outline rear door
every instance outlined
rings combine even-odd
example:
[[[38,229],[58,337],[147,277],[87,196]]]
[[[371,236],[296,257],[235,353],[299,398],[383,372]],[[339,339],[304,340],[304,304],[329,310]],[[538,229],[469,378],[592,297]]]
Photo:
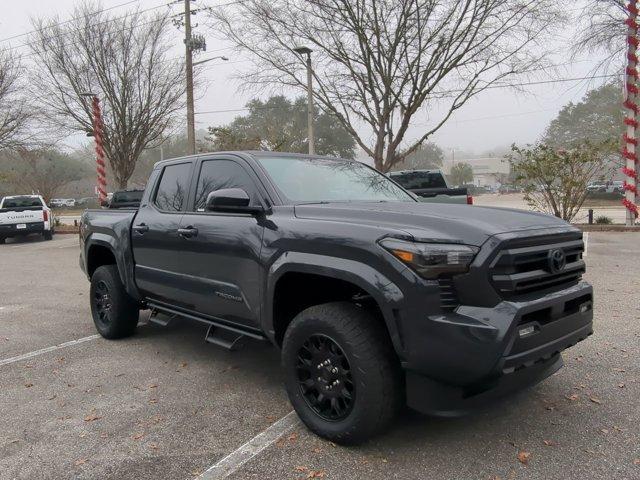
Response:
[[[189,308],[190,304],[184,295],[180,272],[183,261],[181,251],[183,240],[178,233],[180,222],[186,208],[193,170],[193,161],[169,163],[153,174],[150,183],[152,189],[149,194],[143,201],[133,221],[131,235],[135,268],[135,277],[138,288],[149,298],[173,305]]]
[[[263,273],[260,263],[260,254],[264,226],[261,217],[244,213],[230,213],[208,212],[204,210],[206,198],[211,191],[227,188],[242,188],[250,196],[252,204],[266,206],[266,193],[255,173],[244,160],[231,156],[204,158],[197,167],[195,190],[189,207],[182,218],[181,229],[192,229],[197,234],[182,238],[180,267],[185,275],[191,301],[198,313],[253,327],[258,327],[260,311],[260,286]]]

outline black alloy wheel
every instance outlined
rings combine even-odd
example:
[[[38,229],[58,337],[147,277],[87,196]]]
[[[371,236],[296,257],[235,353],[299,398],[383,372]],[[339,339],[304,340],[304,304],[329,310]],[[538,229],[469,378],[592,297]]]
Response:
[[[303,396],[308,405],[314,412],[325,420],[334,421],[344,420],[350,413],[354,404],[356,391],[352,376],[350,364],[347,357],[336,341],[326,335],[320,334],[314,334],[309,337],[298,351],[297,363],[296,367],[300,389]]]

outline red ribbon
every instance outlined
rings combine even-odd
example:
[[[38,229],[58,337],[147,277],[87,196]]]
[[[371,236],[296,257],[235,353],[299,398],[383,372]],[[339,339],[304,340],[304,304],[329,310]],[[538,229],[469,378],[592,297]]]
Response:
[[[638,14],[638,11],[635,0],[633,1],[632,1],[627,5],[627,9],[631,14],[636,15]]]
[[[639,161],[636,154],[629,151],[625,148],[626,149],[622,150],[622,156],[627,159],[632,160],[635,162]]]
[[[630,137],[629,137],[626,133],[622,135],[623,142],[637,146],[638,144],[638,140]]]
[[[631,118],[625,118],[623,121],[626,125],[634,127],[634,128],[638,128],[639,124],[638,121],[635,120]]]
[[[623,184],[623,189],[626,191],[630,191],[634,193],[635,194],[639,193],[638,192],[636,185],[632,184],[630,184],[625,181]]]
[[[638,207],[632,202],[625,198],[625,199],[622,200],[622,204],[630,211],[634,214],[636,218],[637,218],[639,214],[638,211]]]
[[[626,66],[626,74],[637,79],[639,75],[638,74],[638,70],[637,72],[636,68],[628,66],[627,68]]]
[[[631,178],[633,178],[637,180],[637,174],[635,171],[635,170],[625,167],[623,167],[621,171],[627,176]]]
[[[631,45],[632,45],[637,48],[640,43],[640,42],[637,37],[632,36],[628,36],[627,39],[628,43]]]
[[[624,101],[623,106],[628,109],[633,111],[636,114],[638,114],[638,107],[635,103],[628,99]]]

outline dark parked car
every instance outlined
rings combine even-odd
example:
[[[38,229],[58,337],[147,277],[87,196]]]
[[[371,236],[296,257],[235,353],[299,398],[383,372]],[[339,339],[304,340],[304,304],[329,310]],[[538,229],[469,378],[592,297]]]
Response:
[[[144,192],[144,190],[125,190],[121,191],[114,192],[111,198],[108,203],[108,208],[112,209],[127,208],[138,208]]]
[[[447,204],[422,203],[378,171],[352,160],[266,152],[232,152],[207,154],[164,161],[155,165],[138,210],[87,210],[81,217],[81,265],[90,280],[90,305],[96,328],[105,338],[121,338],[135,333],[140,308],[152,309],[152,320],[165,325],[171,319],[194,319],[210,326],[205,340],[233,350],[245,337],[270,342],[280,348],[287,392],[296,412],[309,428],[321,436],[343,444],[363,441],[389,424],[403,404],[428,414],[459,415],[502,394],[543,380],[563,366],[560,352],[592,334],[592,287],[581,279],[584,272],[582,232],[553,216],[514,210]]]
[[[455,188],[450,187],[447,182],[446,178],[440,170],[404,170],[400,171],[389,172],[389,177],[406,189],[418,196],[420,201],[425,202],[448,203],[473,204],[473,198],[470,194],[466,186]]]

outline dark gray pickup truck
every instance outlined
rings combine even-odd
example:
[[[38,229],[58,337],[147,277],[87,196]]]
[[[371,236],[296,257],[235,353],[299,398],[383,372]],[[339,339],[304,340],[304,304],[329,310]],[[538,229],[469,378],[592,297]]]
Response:
[[[280,348],[288,395],[297,413],[311,430],[338,443],[356,443],[381,430],[404,404],[427,414],[459,415],[512,390],[531,385],[551,375],[563,365],[560,352],[592,334],[592,287],[582,280],[584,270],[582,232],[554,217],[517,210],[421,203],[393,181],[366,165],[351,160],[265,152],[233,152],[205,154],[156,163],[138,210],[87,210],[81,218],[81,265],[91,282],[90,306],[97,330],[106,338],[121,338],[135,333],[140,309],[151,309],[151,320],[164,324],[172,319],[193,319],[209,325],[206,341],[233,349],[246,338],[268,341]]]

